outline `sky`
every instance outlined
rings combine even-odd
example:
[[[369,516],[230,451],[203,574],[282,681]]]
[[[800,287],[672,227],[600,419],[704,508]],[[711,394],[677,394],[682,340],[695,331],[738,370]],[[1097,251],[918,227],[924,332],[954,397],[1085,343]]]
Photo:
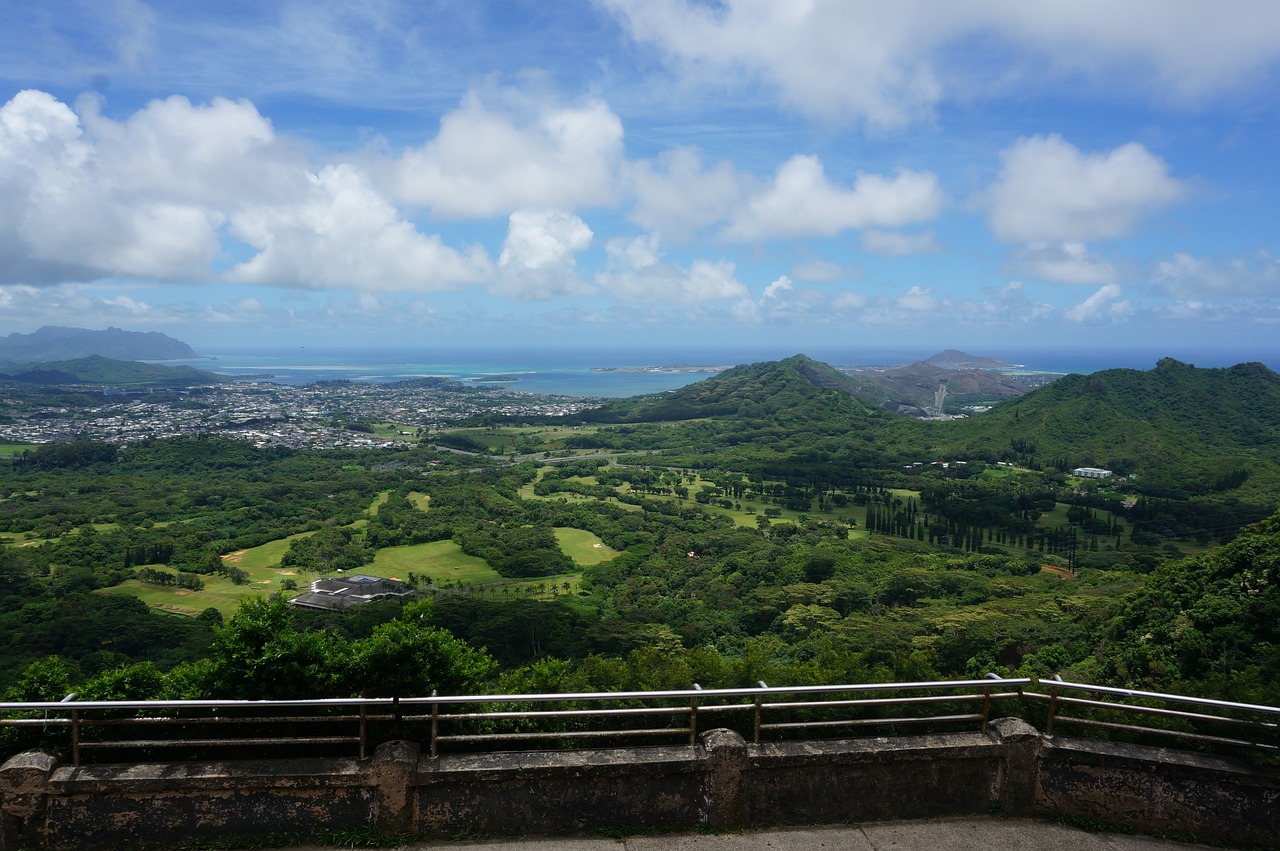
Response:
[[[719,0],[309,0],[183,0],[0,0],[0,333],[28,333],[45,324],[166,332],[205,352],[234,347],[328,345],[444,347],[547,346],[834,348],[960,348],[982,354],[1038,348],[1228,351],[1274,362],[1280,349],[1280,4],[1270,0],[970,0]]]

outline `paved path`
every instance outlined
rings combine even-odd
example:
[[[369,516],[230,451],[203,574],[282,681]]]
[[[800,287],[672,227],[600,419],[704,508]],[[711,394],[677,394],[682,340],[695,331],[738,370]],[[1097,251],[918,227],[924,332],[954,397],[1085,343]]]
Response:
[[[397,851],[1058,851],[1189,851],[1211,847],[1138,835],[1088,831],[1057,823],[1030,819],[990,817],[964,817],[943,819],[869,823],[862,825],[772,829],[713,835],[691,834],[648,835],[620,839],[571,837],[419,842],[397,847]],[[316,845],[289,851],[331,851]]]

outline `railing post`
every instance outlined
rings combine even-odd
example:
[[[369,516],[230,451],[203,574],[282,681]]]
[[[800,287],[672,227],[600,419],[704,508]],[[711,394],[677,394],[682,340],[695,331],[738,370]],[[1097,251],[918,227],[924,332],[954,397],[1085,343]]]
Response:
[[[983,686],[981,733],[987,734],[990,715],[990,706],[991,702],[990,695],[990,686]],[[993,672],[989,672],[985,675],[987,679],[1000,680],[999,675]]]
[[[689,742],[691,746],[696,744],[698,704],[696,695],[690,698],[690,708],[689,725],[690,737]],[[698,684],[694,682],[693,687],[695,691],[701,691],[702,687]]]
[[[368,742],[367,723],[367,706],[364,702],[365,696],[363,693],[359,696],[361,701],[359,712],[360,719],[359,722],[359,758],[362,760],[367,757],[367,746]]]
[[[1061,682],[1061,675],[1056,673],[1051,680],[1049,704],[1045,733],[1047,737],[1052,738],[1057,708],[1058,690],[1052,683]]]
[[[71,727],[71,739],[72,761],[73,767],[79,767],[80,763],[80,745],[81,723],[78,709],[72,708],[70,713]],[[63,702],[67,702],[74,701],[76,695],[72,694],[67,696]]]
[[[437,741],[438,733],[438,704],[433,702],[431,706],[430,748],[430,757],[434,759],[438,756],[438,745]],[[438,694],[438,690],[433,689],[430,697],[435,698]]]
[[[757,693],[754,700],[753,741],[756,745],[760,744],[760,740],[762,720],[762,693]],[[767,689],[768,687],[764,681],[758,681],[757,686],[762,689]]]

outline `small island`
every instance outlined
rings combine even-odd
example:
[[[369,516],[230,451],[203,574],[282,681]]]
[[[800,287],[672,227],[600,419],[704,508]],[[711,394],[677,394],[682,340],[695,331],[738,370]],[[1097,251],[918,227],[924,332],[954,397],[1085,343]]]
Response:
[[[511,383],[519,381],[519,377],[507,375],[492,375],[488,376],[471,377],[466,379],[467,381],[481,383]]]
[[[591,367],[589,371],[605,373],[639,373],[662,374],[717,374],[732,368],[728,366],[704,365],[670,365],[666,366],[625,366],[603,367]]]

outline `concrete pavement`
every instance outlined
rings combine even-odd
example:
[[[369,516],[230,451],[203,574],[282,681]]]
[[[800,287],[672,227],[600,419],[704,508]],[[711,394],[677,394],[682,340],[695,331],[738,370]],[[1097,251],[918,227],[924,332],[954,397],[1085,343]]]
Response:
[[[638,835],[623,839],[567,837],[418,842],[395,847],[395,851],[1052,851],[1059,848],[1074,851],[1192,851],[1210,846],[1130,834],[1090,831],[1054,822],[1031,819],[978,816],[939,819],[865,823],[861,825],[783,828],[722,834],[684,834]],[[331,851],[331,847],[307,846],[287,851]]]

